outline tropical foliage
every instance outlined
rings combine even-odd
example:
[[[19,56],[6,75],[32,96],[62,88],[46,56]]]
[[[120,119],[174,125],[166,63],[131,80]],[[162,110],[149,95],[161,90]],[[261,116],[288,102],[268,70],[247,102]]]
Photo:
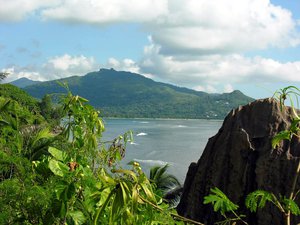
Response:
[[[161,194],[163,198],[170,206],[171,207],[176,207],[179,203],[182,192],[182,187],[180,183],[176,177],[174,175],[167,173],[167,168],[170,166],[167,164],[163,166],[155,166],[150,169],[150,174],[149,179],[152,184],[155,185],[156,189],[161,192]]]
[[[123,169],[120,165],[120,161],[124,156],[127,142],[131,140],[130,132],[124,134],[109,142],[102,141],[101,137],[104,127],[98,111],[88,104],[87,100],[79,96],[74,96],[69,92],[61,101],[63,117],[60,130],[43,120],[38,123],[36,118],[42,116],[29,111],[27,107],[19,104],[16,100],[0,97],[0,205],[0,224],[97,224],[182,224],[186,222],[193,224],[200,224],[200,223],[181,217],[164,202],[156,185],[149,180],[138,163],[133,162],[131,169]]]
[[[18,102],[18,104],[35,112],[39,111],[38,100],[34,98],[28,94],[26,92],[15,86],[10,84],[0,84],[0,96],[7,98],[12,99]]]
[[[245,224],[249,224],[242,219],[242,218],[246,216],[242,215],[238,215],[236,211],[238,210],[239,206],[232,202],[221,190],[216,187],[210,189],[211,194],[207,196],[205,196],[204,200],[204,204],[212,204],[215,212],[220,212],[223,217],[224,217],[224,221],[219,222],[219,224],[231,224],[237,221],[240,221]]]

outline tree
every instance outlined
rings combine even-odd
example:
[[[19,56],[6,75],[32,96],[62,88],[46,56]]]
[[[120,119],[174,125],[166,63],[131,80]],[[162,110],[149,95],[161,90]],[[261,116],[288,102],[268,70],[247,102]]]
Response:
[[[154,184],[158,190],[160,190],[162,193],[163,198],[169,203],[171,207],[176,207],[179,202],[182,191],[182,187],[180,183],[176,177],[171,174],[167,173],[167,168],[170,166],[167,164],[164,166],[160,166],[152,167],[150,170],[150,182]]]
[[[44,118],[48,120],[51,118],[52,108],[53,108],[52,103],[52,101],[51,96],[47,94],[48,95],[45,95],[42,99],[40,103],[40,107],[41,113]]]

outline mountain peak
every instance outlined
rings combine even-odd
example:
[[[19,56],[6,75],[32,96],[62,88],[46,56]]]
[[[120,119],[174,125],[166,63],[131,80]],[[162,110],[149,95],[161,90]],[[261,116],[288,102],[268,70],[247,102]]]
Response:
[[[32,85],[39,83],[40,83],[40,81],[36,81],[29,79],[25,77],[21,77],[23,78],[20,78],[9,83],[20,88],[22,88]]]
[[[99,71],[91,72],[85,75],[74,78],[64,78],[73,94],[79,95],[90,100],[90,104],[99,109],[103,112],[102,116],[119,117],[182,118],[223,119],[228,112],[237,106],[246,104],[254,100],[237,91],[232,94],[210,94],[203,92],[198,92],[187,88],[179,87],[169,84],[154,81],[139,74],[123,71],[117,71],[113,69],[100,69]],[[36,98],[42,98],[45,94],[66,92],[63,88],[59,87],[56,81],[49,81],[23,88]]]

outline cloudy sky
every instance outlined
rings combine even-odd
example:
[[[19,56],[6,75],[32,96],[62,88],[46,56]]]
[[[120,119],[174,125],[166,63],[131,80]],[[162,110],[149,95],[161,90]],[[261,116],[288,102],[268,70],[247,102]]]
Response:
[[[300,0],[139,0],[0,0],[0,71],[11,73],[5,82],[24,77],[36,80],[50,80],[75,75],[81,75],[103,68],[111,68],[139,73],[156,80],[203,91],[223,93],[238,89],[251,97],[258,98],[271,96],[275,90],[291,84],[300,86]]]

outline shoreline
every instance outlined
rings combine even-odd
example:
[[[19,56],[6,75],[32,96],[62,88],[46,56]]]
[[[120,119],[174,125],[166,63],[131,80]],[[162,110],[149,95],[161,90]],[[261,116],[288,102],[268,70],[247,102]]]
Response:
[[[192,118],[146,118],[148,117],[144,118],[138,117],[137,118],[133,117],[134,118],[130,117],[100,117],[104,120],[107,119],[124,120],[128,119],[129,120],[180,120],[185,121],[194,120],[213,121],[224,121],[224,119],[210,119],[198,118],[200,119]]]

